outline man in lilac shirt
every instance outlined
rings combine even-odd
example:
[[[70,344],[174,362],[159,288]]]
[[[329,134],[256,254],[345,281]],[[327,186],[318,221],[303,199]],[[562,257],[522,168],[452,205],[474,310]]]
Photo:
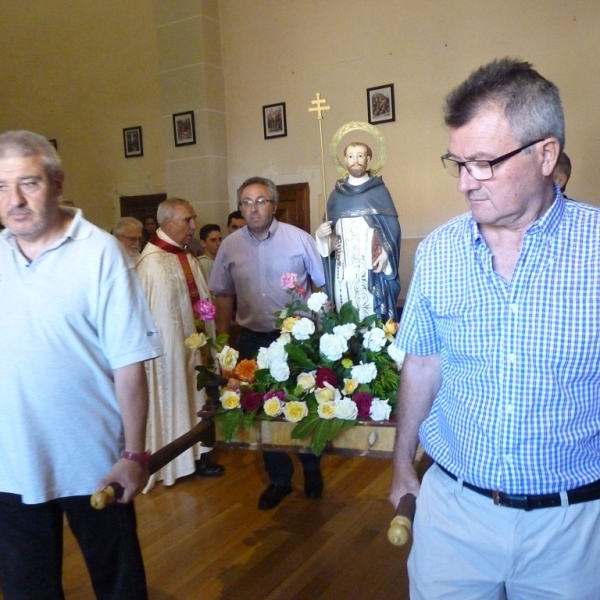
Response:
[[[234,296],[237,295],[237,321],[241,328],[239,343],[240,359],[254,357],[260,348],[268,346],[279,337],[280,331],[275,328],[274,312],[282,310],[290,298],[280,285],[280,276],[287,272],[297,273],[299,285],[310,291],[310,282],[321,288],[325,283],[321,259],[311,236],[298,228],[274,219],[278,200],[277,188],[271,180],[259,177],[253,177],[244,182],[238,190],[238,204],[247,226],[231,234],[223,241],[216,258],[209,284],[211,292],[216,295],[217,319],[217,333],[228,333],[232,319]],[[293,464],[289,456],[281,452],[264,452],[265,467],[270,479],[270,484],[260,497],[258,507],[263,510],[274,508],[292,491]],[[319,498],[322,493],[323,484],[320,468],[320,458],[310,454],[298,454],[305,471],[305,495],[310,498]]]

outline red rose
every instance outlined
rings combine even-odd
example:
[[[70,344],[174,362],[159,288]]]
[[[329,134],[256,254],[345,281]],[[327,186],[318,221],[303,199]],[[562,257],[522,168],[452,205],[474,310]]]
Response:
[[[321,388],[324,387],[325,382],[329,383],[331,386],[336,387],[338,384],[339,379],[336,373],[330,369],[326,367],[322,367],[317,370],[315,377],[316,385]]]
[[[240,403],[242,408],[245,412],[252,412],[256,410],[261,407],[263,400],[262,395],[258,392],[252,391],[242,394],[240,399]]]
[[[358,418],[361,419],[369,418],[370,414],[370,410],[373,398],[371,394],[366,392],[360,392],[351,397],[357,406],[358,410]]]

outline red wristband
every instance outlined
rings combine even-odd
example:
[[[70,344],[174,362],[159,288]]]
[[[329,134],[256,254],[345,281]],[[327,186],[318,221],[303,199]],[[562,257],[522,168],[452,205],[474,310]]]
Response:
[[[121,457],[122,458],[146,465],[149,463],[151,453],[148,451],[141,453],[135,453],[123,450]]]

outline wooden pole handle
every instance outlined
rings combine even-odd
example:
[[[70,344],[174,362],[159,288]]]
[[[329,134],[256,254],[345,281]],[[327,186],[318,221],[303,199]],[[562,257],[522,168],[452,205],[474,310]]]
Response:
[[[215,427],[213,419],[208,418],[203,420],[198,423],[188,432],[168,444],[151,455],[148,467],[151,474],[155,473],[182,453],[196,443],[200,442],[205,446],[211,448],[215,442]],[[91,497],[90,502],[93,508],[101,509],[122,497],[124,490],[122,486],[117,482],[113,482],[101,491],[94,493]]]
[[[395,512],[395,516],[392,520],[388,532],[388,539],[390,543],[396,546],[402,546],[406,544],[410,538],[412,531],[412,524],[414,517],[416,506],[416,499],[413,494],[409,493],[401,497]]]

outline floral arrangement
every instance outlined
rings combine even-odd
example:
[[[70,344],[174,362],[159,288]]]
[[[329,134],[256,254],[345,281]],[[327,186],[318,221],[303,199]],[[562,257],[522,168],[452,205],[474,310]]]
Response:
[[[311,449],[318,456],[329,441],[342,431],[366,420],[379,421],[387,420],[394,411],[403,354],[391,344],[398,326],[390,320],[384,324],[374,315],[361,320],[356,309],[347,301],[336,314],[324,293],[314,293],[303,303],[306,290],[300,286],[295,273],[284,273],[279,283],[290,295],[290,302],[276,316],[276,324],[281,330],[281,336],[267,348],[261,348],[256,359],[238,361],[238,352],[226,345],[217,350],[217,358],[221,371],[220,386],[208,385],[210,367],[198,367],[198,388],[206,387],[207,393],[216,409],[215,418],[221,421],[224,440],[231,441],[240,427],[250,428],[256,418],[285,420],[296,424],[291,434],[294,439],[310,438]]]

